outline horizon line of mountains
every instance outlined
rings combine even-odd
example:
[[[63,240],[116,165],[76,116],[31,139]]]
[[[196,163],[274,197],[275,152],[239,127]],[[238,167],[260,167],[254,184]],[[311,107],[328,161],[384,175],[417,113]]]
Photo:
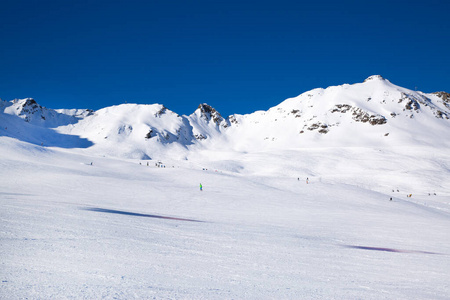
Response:
[[[133,149],[124,152],[137,152],[136,157],[151,157],[155,151],[155,141],[159,144],[178,144],[185,148],[202,142],[204,146],[214,146],[204,141],[215,141],[219,144],[240,151],[277,146],[305,147],[305,143],[331,146],[359,144],[349,138],[351,134],[358,140],[378,142],[382,144],[394,136],[401,139],[415,140],[428,144],[449,143],[441,140],[449,139],[450,119],[450,94],[445,92],[423,93],[396,86],[379,75],[369,76],[363,83],[350,84],[314,89],[296,97],[287,99],[266,111],[259,111],[244,115],[234,114],[224,118],[216,109],[205,103],[200,104],[193,114],[181,116],[160,104],[124,104],[108,107],[95,111],[87,109],[51,109],[40,106],[33,98],[0,102],[0,136],[7,136],[31,143],[58,146],[58,133],[62,137],[69,135],[78,136],[82,142],[77,146],[77,141],[61,141],[62,147],[78,147],[85,148],[102,145],[102,148],[115,147],[123,145]]]

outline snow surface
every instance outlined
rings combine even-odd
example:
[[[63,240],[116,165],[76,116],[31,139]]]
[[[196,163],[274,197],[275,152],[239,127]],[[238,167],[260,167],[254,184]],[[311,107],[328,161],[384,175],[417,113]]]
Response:
[[[38,116],[50,113],[43,108],[32,116],[20,113],[24,103],[2,102],[0,116],[0,299],[140,299],[144,298],[169,299],[450,299],[450,184],[449,120],[436,117],[435,111],[449,112],[438,96],[413,92],[396,86],[381,77],[374,76],[364,83],[314,90],[288,100],[266,112],[234,117],[236,122],[229,122],[203,106],[190,116],[180,116],[157,104],[144,106],[130,104],[106,108],[95,113],[85,110],[57,110],[55,116],[61,121],[41,122]],[[330,113],[336,104],[347,104],[387,118],[385,111],[399,113],[380,126],[360,122],[345,113]],[[402,91],[428,105],[405,111],[397,107]],[[322,123],[334,124],[326,135],[310,129],[298,134],[314,115]],[[150,129],[155,136],[144,139]],[[206,138],[196,140],[200,133]]]

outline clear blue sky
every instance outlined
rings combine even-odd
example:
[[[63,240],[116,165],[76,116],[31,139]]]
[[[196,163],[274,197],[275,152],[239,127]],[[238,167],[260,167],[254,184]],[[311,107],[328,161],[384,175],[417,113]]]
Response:
[[[0,97],[4,100],[29,97],[35,98],[39,104],[51,108],[90,108],[95,110],[120,103],[159,103],[180,114],[191,114],[200,103],[208,103],[225,116],[235,113],[243,114],[272,107],[286,99],[318,87],[361,82],[370,75],[380,74],[395,84],[425,92],[450,91],[450,0],[409,1],[384,0],[370,1],[307,1],[185,0],[137,1],[1,0],[0,6]]]

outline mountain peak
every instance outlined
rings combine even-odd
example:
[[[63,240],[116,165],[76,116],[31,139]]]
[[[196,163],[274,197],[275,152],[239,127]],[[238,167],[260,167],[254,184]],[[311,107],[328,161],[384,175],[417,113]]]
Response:
[[[203,103],[198,106],[197,111],[199,111],[199,113],[200,117],[206,121],[214,120],[213,121],[214,123],[218,125],[224,121],[223,117],[221,116],[219,112],[209,105],[205,103]]]
[[[369,76],[366,80],[365,78],[364,82],[376,80],[387,80],[380,75],[371,75],[373,76]]]

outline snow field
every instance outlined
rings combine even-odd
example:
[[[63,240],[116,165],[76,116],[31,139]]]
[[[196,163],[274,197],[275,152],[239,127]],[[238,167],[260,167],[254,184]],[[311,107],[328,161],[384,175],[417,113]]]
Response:
[[[0,299],[85,298],[230,299],[384,299],[446,299],[450,297],[450,244],[448,204],[449,188],[443,183],[450,175],[437,171],[435,163],[445,169],[448,165],[448,152],[437,149],[430,159],[427,149],[412,149],[407,155],[396,150],[350,149],[310,150],[245,154],[219,153],[216,159],[206,153],[194,155],[187,161],[164,161],[166,168],[156,168],[153,161],[128,160],[94,156],[82,150],[65,150],[35,146],[3,137],[0,146],[0,203],[1,207],[0,254]],[[203,222],[181,221],[89,210],[99,208],[125,212],[191,219]],[[419,186],[421,173],[428,170],[428,189],[435,188],[438,196],[428,196]],[[408,170],[409,176],[400,176],[414,158],[418,163]],[[371,158],[365,162],[350,163],[364,157]],[[393,183],[402,191],[391,193]],[[406,199],[406,188],[415,195]],[[204,190],[199,192],[199,183],[203,184]],[[363,173],[370,166],[370,174]],[[224,164],[223,157],[230,161]]]

